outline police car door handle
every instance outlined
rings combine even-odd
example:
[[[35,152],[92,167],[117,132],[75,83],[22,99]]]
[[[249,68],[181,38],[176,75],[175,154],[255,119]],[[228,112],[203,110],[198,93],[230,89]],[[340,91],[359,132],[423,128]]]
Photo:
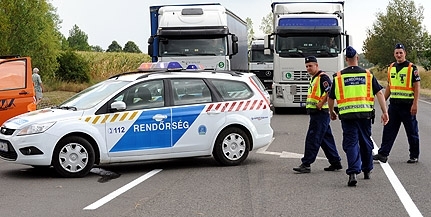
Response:
[[[167,115],[157,114],[155,115],[154,115],[152,119],[156,121],[161,121],[167,119]]]

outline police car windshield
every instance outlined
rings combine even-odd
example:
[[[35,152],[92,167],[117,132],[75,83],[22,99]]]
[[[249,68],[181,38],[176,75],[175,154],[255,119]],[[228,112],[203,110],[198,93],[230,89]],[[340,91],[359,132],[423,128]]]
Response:
[[[88,109],[96,105],[129,83],[131,81],[108,80],[94,85],[78,93],[67,100],[57,107],[74,107],[78,110]]]

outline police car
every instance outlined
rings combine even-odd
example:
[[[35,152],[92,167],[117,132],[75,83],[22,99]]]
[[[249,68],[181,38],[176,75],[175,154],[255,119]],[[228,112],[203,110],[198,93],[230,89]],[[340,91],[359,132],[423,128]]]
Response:
[[[0,127],[0,157],[7,161],[39,167],[52,166],[62,177],[84,177],[94,165],[100,165],[112,163],[201,156],[211,156],[222,165],[238,165],[246,159],[250,151],[268,145],[273,137],[273,131],[270,125],[271,115],[269,96],[261,82],[254,74],[229,71],[217,71],[193,69],[182,69],[178,63],[141,64],[140,70],[119,74],[92,86],[75,95],[58,106],[23,114],[8,120]]]

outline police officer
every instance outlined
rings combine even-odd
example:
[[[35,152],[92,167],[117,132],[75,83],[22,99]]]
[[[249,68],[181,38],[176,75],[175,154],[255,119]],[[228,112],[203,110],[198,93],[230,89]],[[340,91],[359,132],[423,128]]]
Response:
[[[358,62],[359,58],[356,51],[353,47],[349,46],[346,49],[346,59],[348,67],[336,73],[328,100],[329,108],[332,120],[337,120],[337,115],[334,110],[334,100],[337,100],[338,107],[343,133],[342,147],[346,154],[348,165],[346,172],[349,176],[348,182],[348,186],[356,186],[357,182],[356,175],[362,172],[364,173],[364,179],[370,179],[370,174],[373,168],[373,160],[372,155],[373,143],[371,139],[371,126],[374,115],[374,96],[376,96],[380,105],[382,112],[381,121],[386,124],[389,118],[383,93],[381,92],[382,87],[370,71],[362,68],[358,66]]]
[[[321,147],[331,166],[324,168],[325,171],[333,171],[342,169],[341,159],[336,148],[335,141],[329,124],[330,120],[327,102],[327,93],[329,92],[332,83],[329,77],[324,72],[319,69],[316,57],[310,56],[305,58],[305,65],[308,73],[312,76],[308,90],[308,94],[306,104],[306,110],[310,117],[308,132],[306,136],[304,156],[301,160],[302,164],[298,167],[293,168],[293,170],[302,173],[309,173],[311,169],[310,165],[315,161],[320,147]]]
[[[388,84],[384,95],[387,100],[390,95],[390,103],[388,111],[390,120],[383,130],[382,143],[377,155],[372,156],[374,160],[379,160],[384,163],[387,162],[388,157],[398,133],[401,123],[403,123],[408,138],[410,157],[407,163],[417,163],[419,155],[419,142],[418,123],[416,117],[417,112],[420,87],[420,78],[417,67],[412,63],[406,60],[405,46],[399,43],[395,45],[394,54],[396,61],[389,66],[388,71]]]

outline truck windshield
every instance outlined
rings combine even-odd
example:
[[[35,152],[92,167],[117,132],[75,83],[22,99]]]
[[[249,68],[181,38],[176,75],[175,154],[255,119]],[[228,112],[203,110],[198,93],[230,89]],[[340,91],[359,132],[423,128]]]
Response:
[[[251,62],[273,62],[273,50],[271,50],[271,54],[269,55],[265,55],[263,49],[252,49],[251,52]]]
[[[159,56],[163,57],[184,56],[226,56],[227,52],[227,46],[225,38],[171,38],[167,39],[161,37],[160,42]]]
[[[276,51],[280,56],[285,57],[303,57],[312,55],[319,57],[334,57],[338,56],[341,52],[340,45],[341,43],[339,35],[333,36],[321,36],[317,35],[309,36],[288,36],[278,35],[276,43]]]

